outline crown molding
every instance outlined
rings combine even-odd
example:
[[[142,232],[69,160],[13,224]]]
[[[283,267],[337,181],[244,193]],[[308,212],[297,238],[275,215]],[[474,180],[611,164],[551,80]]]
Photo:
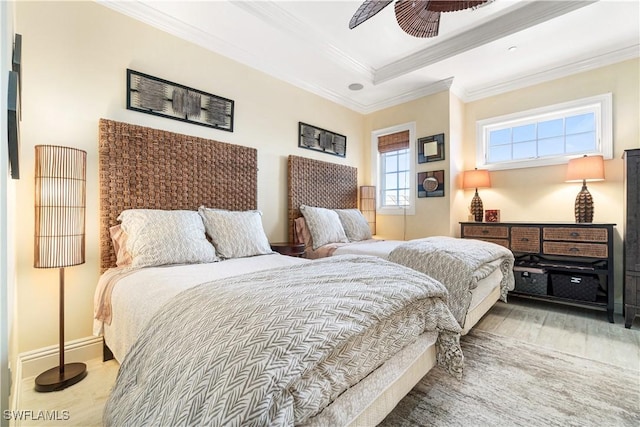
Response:
[[[320,32],[307,22],[301,20],[288,12],[280,6],[274,1],[269,0],[267,1],[235,1],[230,3],[234,5],[258,18],[269,25],[293,36],[295,39],[304,41],[307,46],[311,48],[317,53],[341,67],[356,73],[368,81],[373,81],[374,73],[373,67],[369,66],[354,58],[352,54],[348,54],[337,47],[335,43],[327,39],[327,35]]]
[[[368,114],[382,109],[391,107],[415,100],[427,96],[442,92],[450,89],[454,80],[454,76],[449,78],[434,82],[423,86],[419,88],[408,91],[375,103],[364,105],[357,111],[364,114]]]
[[[494,18],[466,31],[459,32],[455,35],[450,37],[419,51],[377,69],[373,81],[375,85],[385,82],[478,47],[546,21],[594,3],[599,0],[580,0],[578,1],[533,1],[522,4],[519,3],[505,10]]]
[[[470,102],[497,95],[511,91],[580,73],[610,65],[616,63],[640,57],[640,44],[636,43],[616,50],[577,60],[551,68],[547,68],[518,78],[510,80],[475,88],[455,88],[455,93],[465,102]]]

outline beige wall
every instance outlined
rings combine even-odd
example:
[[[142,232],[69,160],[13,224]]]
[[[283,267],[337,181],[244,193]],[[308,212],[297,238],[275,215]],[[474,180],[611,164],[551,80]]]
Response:
[[[420,99],[372,113],[366,117],[365,142],[368,158],[371,159],[371,132],[400,124],[411,122],[416,122],[416,138],[442,133],[445,133],[445,159],[450,159],[451,153],[450,113],[449,108],[450,96],[448,91],[444,91]],[[451,195],[449,182],[447,182],[444,197],[426,198],[417,198],[415,215],[377,215],[377,236],[390,239],[403,239],[404,229],[406,225],[406,239],[421,237],[437,234],[448,234],[450,226],[450,203]],[[421,172],[445,169],[445,181],[450,180],[450,164],[449,160],[417,164],[415,173]],[[456,131],[454,147],[459,143],[460,134]],[[370,183],[372,178],[368,174],[365,178]],[[416,182],[418,177],[413,177]]]
[[[594,199],[595,210],[594,221],[616,223],[617,234],[615,239],[616,277],[616,300],[619,308],[622,298],[622,243],[621,238],[623,230],[623,165],[622,156],[625,149],[640,147],[640,60],[635,59],[605,67],[466,104],[464,124],[465,143],[463,152],[465,169],[473,168],[475,164],[475,153],[476,121],[515,112],[610,92],[613,94],[613,140],[614,148],[613,159],[605,162],[605,181],[589,183],[588,187]],[[502,221],[574,221],[574,200],[582,185],[564,182],[566,165],[540,167],[491,172],[492,188],[479,190],[485,209],[500,209]],[[472,190],[466,190],[464,196],[467,206],[473,194]],[[458,220],[465,220],[467,213],[463,210],[457,210]]]
[[[58,343],[57,270],[37,270],[33,268],[33,194],[34,146],[38,144],[68,145],[88,151],[87,214],[87,264],[66,269],[66,341],[91,336],[93,294],[98,278],[98,206],[97,139],[98,120],[102,117],[258,148],[258,206],[263,212],[263,221],[268,237],[273,240],[286,240],[286,156],[294,154],[355,166],[361,170],[365,160],[361,142],[364,119],[362,115],[245,66],[133,20],[93,2],[18,2],[17,7],[17,31],[23,35],[23,54],[24,72],[21,168],[24,174],[17,187],[16,209],[21,213],[16,222],[19,243],[17,248],[19,351],[23,352]],[[235,100],[235,131],[231,133],[126,110],[126,68],[143,72]],[[297,145],[298,120],[347,135],[348,143],[346,159],[300,149]]]

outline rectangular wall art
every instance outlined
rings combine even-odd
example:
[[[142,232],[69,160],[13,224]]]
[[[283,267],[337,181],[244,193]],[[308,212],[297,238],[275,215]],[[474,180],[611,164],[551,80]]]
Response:
[[[439,171],[421,172],[417,173],[418,181],[418,198],[429,197],[442,197],[445,195],[445,191],[444,170],[437,170]]]
[[[424,163],[445,160],[444,133],[420,138],[417,141],[418,163]]]
[[[299,122],[299,147],[327,153],[342,157],[346,157],[346,136],[307,124]]]
[[[233,132],[234,101],[152,76],[132,70],[127,69],[127,109],[187,122],[226,131]]]

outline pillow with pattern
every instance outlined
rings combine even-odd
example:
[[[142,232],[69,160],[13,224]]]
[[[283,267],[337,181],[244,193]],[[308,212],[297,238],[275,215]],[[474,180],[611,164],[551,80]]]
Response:
[[[350,242],[371,239],[372,237],[371,231],[366,219],[360,210],[356,209],[335,209],[335,211],[338,215],[347,237]]]
[[[213,243],[219,256],[226,259],[273,253],[262,225],[261,218],[261,212],[255,210],[247,211],[228,211],[208,208],[201,206],[198,210],[204,222],[206,231]]]
[[[126,234],[126,250],[131,257],[131,267],[138,267],[192,263],[204,263],[217,261],[215,249],[206,239],[204,223],[196,211],[180,210],[132,209],[123,211],[118,218],[121,223],[121,228]]]
[[[313,249],[315,250],[324,245],[331,243],[345,243],[349,241],[346,235],[339,217],[337,213],[330,209],[301,205],[300,210],[304,217],[311,236]]]

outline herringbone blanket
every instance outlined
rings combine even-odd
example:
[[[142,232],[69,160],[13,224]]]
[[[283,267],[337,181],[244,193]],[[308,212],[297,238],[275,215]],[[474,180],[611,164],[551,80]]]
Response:
[[[177,426],[294,425],[307,420],[425,331],[441,331],[437,340],[439,362],[458,377],[462,372],[462,355],[459,345],[459,326],[444,303],[446,291],[441,284],[418,272],[374,257],[340,256],[289,267],[273,269],[234,277],[197,286],[180,293],[151,320],[124,360],[105,410],[104,421],[106,426]]]
[[[485,241],[438,236],[409,241],[399,246],[390,253],[388,260],[422,272],[441,282],[449,290],[448,306],[458,322],[463,327],[472,297],[471,291],[477,287],[478,281],[486,277],[497,268],[501,269],[503,278],[500,284],[501,290],[501,299],[506,302],[508,290],[513,289],[515,282],[513,271],[514,257],[511,251],[499,245]]]

